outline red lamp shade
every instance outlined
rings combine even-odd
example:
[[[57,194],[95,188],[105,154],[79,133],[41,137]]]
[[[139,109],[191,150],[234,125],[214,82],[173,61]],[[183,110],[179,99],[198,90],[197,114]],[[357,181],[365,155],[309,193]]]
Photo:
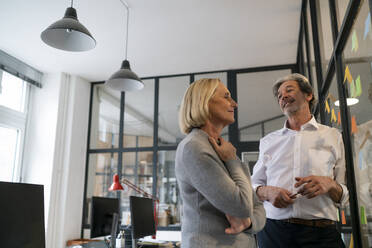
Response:
[[[119,180],[119,177],[116,173],[113,177],[113,184],[110,186],[109,191],[113,191],[124,190],[124,189],[121,184]]]

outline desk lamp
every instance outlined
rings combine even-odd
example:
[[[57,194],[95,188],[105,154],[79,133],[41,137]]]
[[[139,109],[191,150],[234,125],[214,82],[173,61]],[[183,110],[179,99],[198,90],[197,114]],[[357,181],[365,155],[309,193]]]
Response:
[[[140,194],[144,197],[146,197],[152,199],[154,202],[154,215],[155,225],[155,229],[156,231],[158,221],[157,220],[157,214],[158,208],[157,208],[159,204],[159,199],[154,196],[153,195],[148,193],[144,190],[134,184],[128,180],[124,178],[122,178],[120,182],[119,177],[117,174],[114,174],[113,179],[113,184],[110,186],[109,191],[120,191],[124,190],[123,186],[120,184],[122,183],[124,184],[136,192]],[[154,234],[152,238],[154,239],[157,237]]]

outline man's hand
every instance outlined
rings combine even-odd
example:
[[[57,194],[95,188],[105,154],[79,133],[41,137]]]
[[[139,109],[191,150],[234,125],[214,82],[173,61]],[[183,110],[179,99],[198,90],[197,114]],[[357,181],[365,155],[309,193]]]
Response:
[[[260,199],[261,200],[266,201],[264,200],[269,201],[272,205],[278,208],[285,208],[294,203],[294,199],[296,198],[296,194],[294,194],[283,188],[272,186],[260,186],[257,190],[257,194]]]
[[[226,214],[226,217],[230,224],[230,227],[225,229],[225,233],[228,234],[237,234],[243,231],[248,228],[250,228],[252,223],[250,218],[245,218],[243,219],[239,218]]]
[[[328,193],[331,198],[335,202],[340,202],[342,195],[343,190],[341,186],[335,181],[332,178],[324,176],[316,176],[312,175],[305,177],[297,177],[294,179],[298,182],[294,185],[297,188],[304,185],[298,192],[300,194],[307,197],[309,199],[313,198],[319,195],[327,194]]]
[[[219,139],[220,144],[217,144],[217,142],[214,138],[210,137],[209,136],[209,141],[218,155],[222,161],[227,162],[227,161],[236,159],[236,149],[230,142],[226,141],[221,137]]]

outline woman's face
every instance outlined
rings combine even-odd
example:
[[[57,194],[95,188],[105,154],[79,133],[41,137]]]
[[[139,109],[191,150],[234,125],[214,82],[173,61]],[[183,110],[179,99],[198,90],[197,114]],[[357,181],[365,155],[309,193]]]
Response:
[[[209,120],[213,125],[217,126],[222,125],[223,127],[233,123],[234,121],[234,110],[237,106],[237,103],[232,99],[229,91],[224,84],[220,83],[216,89],[214,94],[209,102],[209,113],[210,115]]]

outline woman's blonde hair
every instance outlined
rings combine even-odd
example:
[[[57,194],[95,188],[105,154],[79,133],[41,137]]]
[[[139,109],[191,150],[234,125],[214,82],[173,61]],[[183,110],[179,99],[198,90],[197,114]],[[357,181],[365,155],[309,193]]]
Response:
[[[179,113],[179,125],[182,132],[186,134],[190,133],[193,128],[203,126],[209,117],[209,109],[208,104],[216,89],[221,81],[215,78],[204,78],[196,81],[191,84],[188,88],[184,95],[181,105]]]

